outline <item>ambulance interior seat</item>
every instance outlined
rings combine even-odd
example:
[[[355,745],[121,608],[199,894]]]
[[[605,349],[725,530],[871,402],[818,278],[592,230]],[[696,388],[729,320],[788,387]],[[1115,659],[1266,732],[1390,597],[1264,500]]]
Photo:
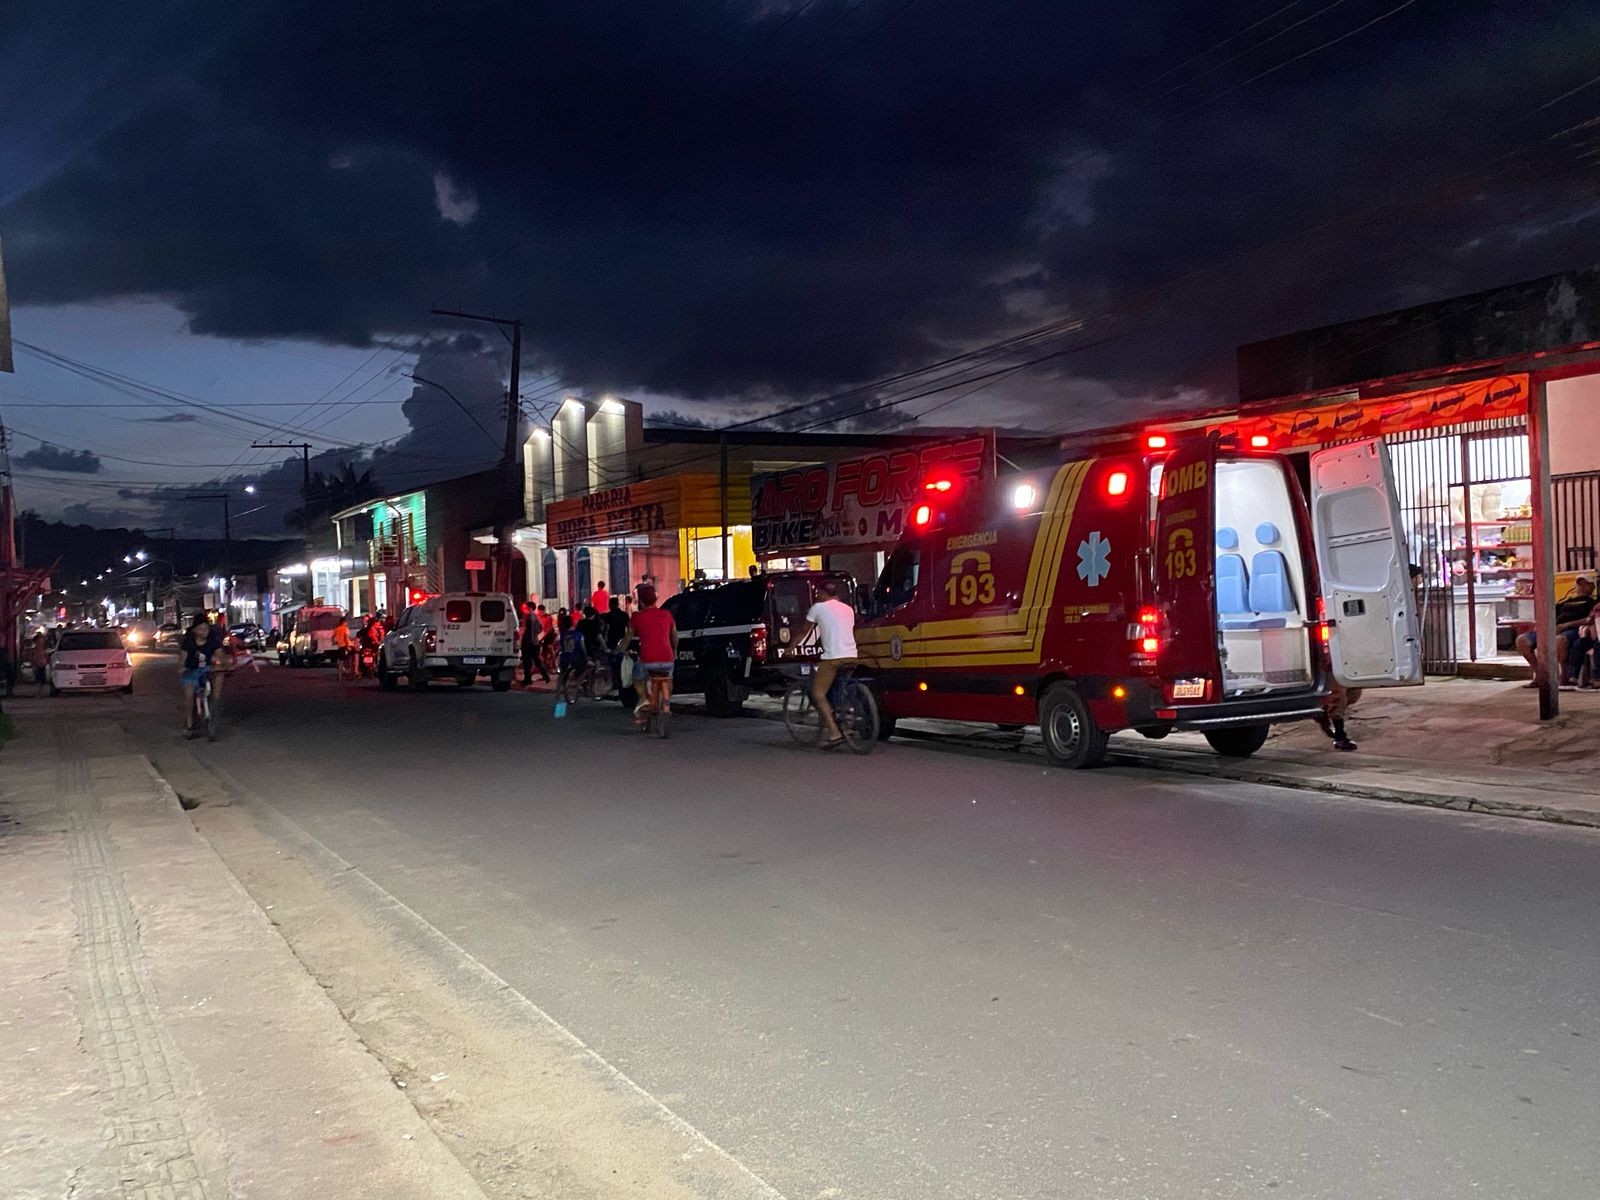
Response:
[[[1232,621],[1250,617],[1248,574],[1243,556],[1238,553],[1239,539],[1237,531],[1231,527],[1221,527],[1216,530],[1216,543],[1219,552],[1215,558],[1217,611],[1224,628],[1232,627]]]
[[[1286,616],[1298,613],[1287,559],[1279,547],[1282,535],[1275,524],[1263,521],[1255,530],[1256,540],[1263,548],[1256,553],[1250,565],[1249,576],[1249,608],[1257,614],[1282,614]]]

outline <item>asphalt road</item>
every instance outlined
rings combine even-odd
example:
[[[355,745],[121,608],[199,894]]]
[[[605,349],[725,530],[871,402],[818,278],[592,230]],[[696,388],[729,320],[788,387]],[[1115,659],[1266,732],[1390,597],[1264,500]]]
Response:
[[[1089,1197],[1575,1197],[1600,1195],[1600,836],[1594,832],[1119,769],[1064,774],[1039,764],[896,742],[867,758],[800,750],[771,722],[681,718],[667,744],[630,733],[618,708],[584,706],[558,722],[548,697],[437,688],[426,696],[338,686],[330,673],[272,670],[231,689],[223,740],[201,750],[413,909],[790,1197],[980,1198]],[[174,738],[171,659],[142,663],[128,724],[153,745]]]

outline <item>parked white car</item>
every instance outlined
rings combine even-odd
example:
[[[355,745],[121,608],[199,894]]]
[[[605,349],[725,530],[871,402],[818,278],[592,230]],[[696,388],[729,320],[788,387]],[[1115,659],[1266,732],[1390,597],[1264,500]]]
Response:
[[[414,690],[424,690],[432,679],[452,679],[463,687],[471,687],[480,676],[487,676],[497,692],[511,688],[516,663],[518,618],[514,602],[507,593],[466,592],[440,594],[405,609],[381,646],[377,666],[380,685],[387,690],[395,689],[403,676]]]
[[[69,630],[62,633],[49,658],[49,679],[51,696],[58,695],[65,691],[120,691],[129,695],[133,691],[131,658],[117,630]]]
[[[334,632],[339,620],[345,615],[342,607],[320,606],[303,606],[295,611],[285,637],[278,644],[279,664],[293,667],[331,663],[336,656]],[[355,630],[349,631],[353,642]]]

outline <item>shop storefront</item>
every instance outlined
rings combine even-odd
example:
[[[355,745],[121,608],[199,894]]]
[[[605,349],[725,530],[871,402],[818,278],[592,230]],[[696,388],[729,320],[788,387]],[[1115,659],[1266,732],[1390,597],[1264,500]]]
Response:
[[[755,564],[749,524],[722,524],[724,512],[734,521],[749,511],[749,485],[745,479],[729,479],[725,501],[719,475],[685,474],[645,480],[546,505],[546,542],[536,550],[538,593],[547,603],[555,596],[562,605],[583,601],[603,579],[614,594],[631,587],[646,574],[655,576],[663,596],[676,592],[684,582],[697,578],[715,579],[745,575]]]
[[[1527,419],[1530,377],[1520,374],[1370,399],[1348,394],[1292,410],[1241,413],[1237,428],[1243,438],[1288,452],[1303,452],[1344,441],[1383,436],[1389,447],[1411,562],[1422,570],[1417,579],[1425,669],[1436,674],[1502,666],[1516,674],[1527,669],[1513,642],[1533,624],[1532,503]]]

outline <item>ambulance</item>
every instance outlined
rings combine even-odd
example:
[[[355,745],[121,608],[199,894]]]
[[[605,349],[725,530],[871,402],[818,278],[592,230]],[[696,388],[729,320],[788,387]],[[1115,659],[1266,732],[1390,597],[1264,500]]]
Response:
[[[1110,733],[1128,729],[1158,739],[1175,730],[1199,730],[1218,754],[1245,758],[1263,746],[1271,724],[1316,717],[1333,678],[1351,689],[1422,683],[1420,638],[1388,454],[1377,439],[1313,451],[1308,465],[1309,497],[1291,458],[1216,431],[1193,434],[1138,434],[1057,451],[1047,465],[981,477],[931,473],[870,596],[856,635],[865,677],[871,678],[888,728],[908,717],[1039,727],[1046,756],[1061,767],[1086,767],[1104,759]]]

